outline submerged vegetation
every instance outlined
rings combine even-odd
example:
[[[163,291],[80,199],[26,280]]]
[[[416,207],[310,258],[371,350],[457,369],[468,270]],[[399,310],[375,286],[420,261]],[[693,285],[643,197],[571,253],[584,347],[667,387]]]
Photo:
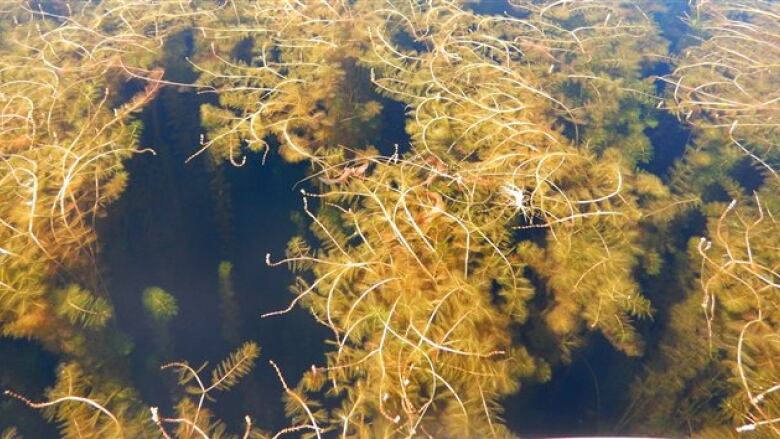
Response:
[[[480,14],[479,5],[464,1],[289,0],[154,2],[68,2],[8,1],[0,7],[0,330],[5,337],[34,339],[61,356],[56,381],[39,403],[9,388],[6,395],[42,412],[67,437],[251,438],[289,435],[309,437],[511,437],[501,402],[527,384],[548,382],[598,335],[636,364],[625,413],[617,414],[614,430],[647,434],[766,438],[780,436],[780,297],[779,157],[780,131],[780,4],[767,0],[692,1],[684,16],[656,1],[589,1],[508,0],[506,15]],[[132,177],[123,167],[132,154],[155,153],[139,142],[142,112],[164,88],[207,95],[200,108],[202,134],[188,161],[203,154],[214,180],[211,197],[226,197],[221,166],[253,166],[271,153],[307,165],[300,222],[308,226],[283,249],[257,249],[258,261],[296,273],[288,308],[260,310],[263,319],[282,319],[298,306],[329,331],[325,357],[293,384],[273,361],[292,426],[275,433],[262,430],[247,413],[244,425],[227,425],[206,405],[250,375],[261,352],[255,341],[243,341],[231,261],[217,266],[219,307],[212,312],[232,353],[208,373],[185,362],[163,363],[161,373],[176,372],[169,409],[153,407],[136,392],[126,361],[135,343],[114,324],[114,301],[104,283],[95,226]],[[161,358],[170,340],[168,321],[187,317],[174,296],[157,286],[138,293]],[[669,152],[651,134],[670,113],[691,131],[685,151],[670,168],[654,173],[653,163]],[[409,144],[383,145],[380,121],[392,101],[402,103]],[[664,40],[666,21],[686,26],[685,43]],[[186,62],[170,60],[173,45],[186,54]],[[698,217],[703,227],[688,227]]]

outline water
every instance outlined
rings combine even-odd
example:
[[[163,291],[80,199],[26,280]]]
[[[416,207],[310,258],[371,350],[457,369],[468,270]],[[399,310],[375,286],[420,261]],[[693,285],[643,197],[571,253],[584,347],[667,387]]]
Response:
[[[108,277],[107,288],[116,304],[119,326],[138,341],[131,356],[135,379],[145,400],[165,407],[169,393],[158,364],[183,359],[197,365],[204,361],[216,364],[236,347],[222,336],[223,324],[238,324],[240,341],[255,340],[262,346],[262,359],[276,359],[293,377],[321,358],[322,330],[299,309],[284,318],[260,319],[261,312],[284,308],[293,296],[287,290],[293,279],[289,270],[265,266],[264,252],[283,254],[288,239],[300,230],[290,216],[299,209],[301,201],[294,185],[305,176],[305,165],[285,165],[277,155],[271,155],[264,166],[260,155],[252,156],[245,167],[208,167],[204,155],[185,165],[186,158],[195,151],[199,134],[198,95],[167,90],[142,115],[146,127],[142,143],[155,149],[157,155],[139,155],[128,164],[132,179],[122,199],[116,203],[100,226],[102,242],[106,242],[102,261]],[[229,421],[242,422],[243,412],[238,407],[250,412],[264,425],[280,428],[284,425],[281,405],[267,402],[280,400],[282,389],[271,368],[263,360],[253,375],[239,391],[220,398],[219,406]],[[141,291],[148,286],[159,286],[176,296],[180,314],[169,324],[170,340],[166,346],[154,346],[159,337],[150,326],[141,305]],[[219,316],[218,267],[221,261],[230,261],[234,266],[232,279],[236,294],[238,315]]]
[[[4,389],[11,389],[35,399],[43,399],[44,389],[54,383],[55,379],[54,371],[57,361],[57,357],[45,351],[38,344],[25,340],[18,340],[4,338],[0,340],[0,356],[3,360],[0,369],[0,385]],[[29,437],[56,437],[56,428],[52,425],[43,422],[37,415],[31,414],[29,409],[8,398],[3,398],[0,402],[0,432],[6,428],[14,426]]]

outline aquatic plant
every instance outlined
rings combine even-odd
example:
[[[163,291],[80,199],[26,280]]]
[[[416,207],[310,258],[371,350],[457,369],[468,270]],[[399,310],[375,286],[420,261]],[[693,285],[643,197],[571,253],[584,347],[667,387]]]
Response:
[[[722,417],[728,417],[736,428],[730,431],[756,431],[757,437],[771,437],[777,435],[778,401],[775,393],[780,377],[772,359],[777,356],[776,333],[778,326],[774,298],[778,289],[776,251],[777,224],[773,213],[778,207],[770,194],[777,187],[771,184],[751,197],[736,199],[727,206],[717,202],[706,207],[709,212],[707,236],[692,240],[690,246],[692,273],[689,297],[673,309],[670,329],[662,342],[661,350],[646,382],[637,387],[637,407],[634,416],[647,418],[659,428],[663,425],[694,429],[701,437],[710,437]],[[664,404],[642,414],[648,404]],[[718,389],[719,398],[712,402],[712,389]],[[667,422],[674,412],[679,413],[674,423]],[[700,388],[695,392],[690,392],[690,388]]]
[[[214,418],[210,410],[205,407],[205,402],[214,400],[212,393],[228,390],[251,371],[260,352],[259,346],[253,342],[246,342],[213,369],[208,384],[200,375],[207,363],[195,369],[185,362],[175,362],[164,364],[162,370],[174,370],[178,376],[178,382],[185,392],[176,406],[177,416],[169,418],[161,415],[158,407],[145,408],[140,405],[138,397],[131,388],[117,383],[111,377],[99,376],[84,371],[74,363],[60,365],[57,383],[47,394],[48,400],[43,402],[33,402],[24,396],[8,390],[4,395],[20,400],[31,408],[43,410],[48,419],[58,423],[63,437],[94,438],[119,438],[162,437],[170,439],[169,425],[176,426],[174,437],[180,438],[201,437],[218,439],[267,437],[253,425],[249,416],[245,417],[245,430],[241,436],[228,434],[224,423]],[[15,437],[12,429],[3,433],[4,437]]]
[[[533,291],[507,256],[511,252],[487,215],[461,220],[461,212],[445,210],[442,196],[423,183],[430,175],[413,160],[394,162],[383,158],[368,159],[376,166],[369,178],[353,178],[339,188],[316,195],[323,205],[318,216],[311,215],[313,233],[322,241],[322,248],[313,251],[300,239],[292,240],[285,261],[313,274],[311,282],[299,277],[294,288],[295,303],[300,303],[333,332],[333,343],[339,348],[328,354],[327,365],[309,370],[298,388],[308,393],[326,391],[342,400],[342,406],[328,417],[322,411],[313,414],[339,423],[347,434],[384,436],[426,434],[457,437],[502,432],[496,413],[495,398],[516,390],[520,376],[544,378],[549,372],[543,362],[534,359],[523,347],[511,345],[510,324],[526,320],[523,303]],[[502,308],[492,305],[492,288],[507,302]],[[290,309],[264,315],[282,314]],[[297,409],[292,415],[304,416]]]
[[[547,44],[554,52],[557,35],[534,35],[535,22],[476,16],[454,3],[437,2],[413,7],[401,2],[376,11],[369,1],[335,7],[322,3],[293,5],[262,2],[238,13],[224,9],[200,16],[208,21],[194,24],[201,53],[192,60],[201,74],[198,85],[219,91],[220,107],[203,106],[203,119],[207,132],[202,149],[241,165],[236,158],[243,141],[253,150],[266,148],[268,135],[275,135],[287,159],[309,158],[324,189],[316,197],[327,202],[316,215],[305,208],[316,225],[319,264],[309,264],[317,290],[301,284],[299,299],[319,319],[332,329],[339,349],[325,369],[337,388],[349,387],[344,399],[361,421],[346,421],[343,428],[391,433],[400,425],[406,434],[427,431],[451,434],[501,433],[496,398],[515,391],[520,377],[547,380],[550,368],[521,346],[512,346],[509,325],[526,322],[532,287],[522,274],[528,264],[546,280],[556,300],[546,320],[565,346],[581,333],[581,318],[600,330],[619,347],[632,355],[642,350],[629,321],[632,316],[646,316],[650,309],[629,275],[636,256],[632,231],[641,215],[627,185],[636,177],[605,141],[598,157],[586,152],[555,131],[561,114],[580,125],[564,101],[559,78],[544,80],[542,73],[549,67],[524,48]],[[412,134],[414,153],[379,158],[372,149],[336,148],[333,135],[346,119],[368,120],[379,114],[377,103],[338,99],[355,64],[370,69],[372,83],[388,96],[407,102],[412,112],[407,129]],[[549,230],[543,247],[526,242],[516,252],[515,228]],[[420,53],[394,45],[402,31],[414,36],[425,49]],[[364,373],[349,360],[362,354],[381,359]],[[618,20],[598,37],[614,40],[622,25]],[[580,61],[570,52],[560,63],[575,72]],[[600,21],[613,10],[607,7],[586,18]],[[460,309],[479,303],[477,314],[462,316]],[[594,255],[594,247],[616,256],[614,261]],[[562,272],[557,267],[568,260],[583,261]],[[604,278],[611,278],[612,290],[601,290]],[[387,379],[387,370],[410,370]],[[518,24],[522,34],[503,36]],[[275,34],[257,29],[285,29]],[[549,20],[539,11],[538,22]],[[560,25],[544,22],[547,30]],[[576,38],[576,30],[562,31]],[[426,303],[419,296],[429,290]]]
[[[88,291],[82,289],[76,285],[71,285],[57,293],[59,305],[56,313],[67,318],[73,323],[89,328],[104,326],[113,314],[113,310],[109,302],[101,297],[97,297]]]
[[[508,3],[524,17],[522,27],[509,22],[501,30],[516,39],[518,48],[523,51],[523,58],[530,61],[544,89],[556,97],[566,108],[556,108],[553,113],[576,143],[597,151],[617,147],[632,165],[638,162],[648,162],[653,156],[653,148],[646,131],[656,126],[656,107],[658,102],[652,78],[645,72],[667,62],[667,43],[660,37],[658,27],[650,15],[658,6],[657,2],[635,2],[591,1],[578,5],[561,2],[541,2],[522,0],[513,0]]]
[[[201,378],[200,374],[207,364],[194,368],[185,362],[175,362],[162,365],[161,370],[174,370],[178,376],[178,382],[191,397],[183,397],[176,406],[177,414],[176,418],[166,418],[161,416],[157,407],[151,407],[152,419],[166,439],[170,437],[165,426],[170,424],[177,425],[175,437],[182,438],[191,437],[196,434],[202,437],[222,438],[233,437],[225,433],[227,427],[220,421],[214,419],[212,414],[203,406],[206,400],[213,400],[212,392],[229,390],[243,377],[251,372],[260,353],[260,347],[255,342],[246,342],[213,369],[211,373],[211,380],[207,382]],[[250,418],[245,416],[246,429],[242,437],[249,438],[253,427]]]
[[[699,129],[712,132],[703,135],[727,140],[735,150],[750,157],[766,174],[779,178],[773,168],[777,160],[779,128],[774,116],[779,110],[778,61],[780,57],[780,42],[776,30],[780,23],[780,6],[773,2],[761,0],[746,2],[728,1],[693,1],[688,25],[701,41],[687,48],[679,59],[675,60],[675,70],[665,79],[671,91],[667,106]],[[728,152],[726,148],[719,148],[718,153]]]
[[[233,344],[237,344],[240,336],[240,312],[235,291],[233,287],[232,275],[233,265],[227,261],[221,261],[218,267],[218,276],[220,303],[220,315],[222,322],[222,331],[224,339]]]
[[[18,431],[14,428],[13,427],[5,429],[1,432],[0,433],[0,438],[5,439],[18,439],[21,437],[18,435]]]
[[[47,9],[33,3],[20,2],[4,8],[1,13],[3,44],[0,48],[0,96],[3,110],[0,120],[0,156],[1,160],[0,189],[4,197],[0,210],[3,263],[0,267],[0,297],[2,301],[2,330],[5,335],[38,337],[57,351],[71,333],[54,313],[57,292],[71,282],[97,296],[91,304],[103,303],[107,296],[99,289],[93,264],[97,250],[92,225],[106,204],[120,195],[128,179],[121,162],[139,151],[137,141],[140,127],[133,116],[156,95],[163,72],[152,66],[158,45],[168,28],[163,25],[148,33],[158,22],[152,17],[145,30],[137,31],[128,23],[144,13],[144,8],[122,3],[73,10],[67,3],[53,2]],[[126,89],[125,82],[134,77],[149,80],[135,92]],[[58,278],[66,279],[65,285],[52,281]]]
[[[381,107],[374,101],[363,102],[350,80],[355,73],[351,61],[358,56],[360,39],[352,34],[360,32],[359,27],[346,24],[357,23],[350,7],[340,2],[295,2],[258,1],[236,10],[225,9],[218,17],[196,28],[203,49],[193,61],[195,68],[202,74],[198,81],[204,86],[218,91],[219,105],[203,105],[201,111],[206,134],[195,156],[207,150],[235,165],[244,164],[241,148],[267,152],[271,135],[280,145],[280,152],[289,162],[314,158],[315,150],[349,140],[348,132],[358,137],[366,134],[350,127],[375,116]]]
[[[756,437],[776,437],[777,405],[772,389],[779,380],[772,359],[777,353],[770,334],[777,332],[772,293],[777,288],[774,238],[777,177],[775,172],[777,128],[774,122],[773,72],[778,45],[772,30],[778,26],[776,5],[769,2],[701,2],[693,2],[687,25],[701,37],[674,60],[676,69],[665,79],[669,97],[665,104],[694,127],[694,143],[671,173],[672,192],[692,201],[684,206],[688,209],[699,206],[708,224],[700,237],[692,237],[686,259],[690,267],[681,269],[679,288],[687,293],[683,301],[673,306],[658,351],[648,363],[648,372],[634,388],[634,404],[627,414],[628,423],[664,434],[686,432],[697,437],[732,437],[749,432]],[[734,171],[746,159],[753,163],[746,170]],[[754,179],[758,187],[747,186]]]
[[[158,94],[163,71],[153,65],[166,32],[173,29],[176,19],[162,20],[169,8],[159,11],[161,16],[148,15],[146,6],[121,2],[78,5],[58,2],[6,2],[0,12],[0,167],[0,329],[4,336],[36,338],[63,357],[57,384],[51,391],[52,400],[65,403],[38,405],[48,409],[49,418],[61,424],[64,437],[104,437],[103,433],[113,434],[113,421],[73,404],[71,389],[85,396],[115,396],[118,417],[125,418],[125,408],[139,401],[117,358],[126,356],[132,344],[109,321],[114,313],[95,266],[97,250],[93,225],[108,203],[120,196],[128,179],[121,163],[140,150],[137,143],[140,126],[134,115]],[[135,87],[127,83],[134,78],[146,80]],[[127,427],[128,436],[135,436],[136,427]],[[141,15],[151,20],[142,23]]]
[[[304,208],[313,221],[312,230],[321,243],[315,248],[298,237],[291,242],[285,262],[314,275],[297,280],[293,305],[300,303],[333,332],[337,352],[328,354],[328,365],[309,372],[299,386],[303,391],[323,391],[330,381],[343,406],[329,417],[340,422],[343,433],[361,436],[446,436],[503,435],[496,399],[517,390],[520,379],[549,380],[550,366],[511,338],[510,325],[527,322],[526,302],[534,292],[523,271],[529,268],[544,278],[555,303],[545,312],[547,325],[557,334],[564,359],[586,329],[598,329],[627,354],[638,355],[643,347],[631,325],[631,317],[647,317],[651,310],[630,273],[640,252],[636,233],[644,204],[669,198],[659,179],[630,169],[632,162],[622,157],[617,144],[597,155],[582,150],[554,130],[559,118],[548,116],[569,111],[542,79],[534,83],[541,69],[515,39],[503,36],[510,24],[533,27],[526,22],[505,17],[479,17],[448,1],[415,6],[400,2],[376,11],[358,2],[354,9],[367,15],[370,48],[359,61],[372,71],[372,81],[384,94],[409,105],[408,131],[412,137],[412,152],[381,157],[372,150],[329,148],[311,160],[321,169],[312,176],[322,183],[319,194],[304,193]],[[516,240],[515,229],[548,231],[542,245]],[[413,36],[421,51],[394,45],[400,31]],[[309,199],[318,201],[318,215],[308,210]]]
[[[178,313],[178,306],[175,297],[160,287],[149,287],[144,290],[142,294],[142,302],[147,313],[155,320],[164,323],[175,317]]]
[[[777,433],[776,308],[776,146],[777,8],[771,1],[694,3],[688,23],[702,39],[671,60],[650,12],[652,2],[510,0],[513,15],[479,15],[464,1],[352,1],[159,2],[152,4],[110,0],[94,3],[23,4],[0,11],[0,168],[0,308],[3,335],[40,338],[51,348],[68,354],[47,402],[36,403],[9,392],[59,423],[65,437],[145,436],[228,437],[227,428],[204,405],[214,392],[232,387],[252,370],[260,348],[247,342],[216,367],[207,385],[201,370],[179,361],[162,367],[176,371],[185,390],[171,418],[152,408],[151,421],[128,379],[106,375],[117,356],[130,348],[107,330],[113,311],[95,268],[94,222],[128,182],[122,163],[139,150],[137,113],[168,85],[217,95],[200,109],[204,132],[190,159],[208,152],[207,166],[245,165],[248,151],[269,154],[273,144],[288,162],[307,160],[310,172],[302,203],[312,234],[291,239],[284,257],[267,259],[268,265],[288,265],[297,274],[290,306],[263,314],[274,318],[300,305],[333,334],[324,364],[315,365],[291,388],[274,363],[294,425],[276,435],[376,437],[454,437],[511,436],[501,418],[501,398],[518,391],[522,383],[549,381],[554,366],[566,366],[596,330],[627,356],[640,357],[647,349],[635,321],[654,315],[641,280],[670,268],[664,255],[674,255],[674,280],[686,296],[670,308],[664,336],[651,352],[646,383],[638,384],[624,424],[710,435],[727,434],[722,423],[769,436]],[[694,124],[694,144],[665,180],[639,169],[655,154],[647,134],[664,106]],[[382,99],[403,102],[411,145],[397,145],[394,154],[380,154],[374,146]],[[173,82],[162,70],[163,46],[183,31],[192,32],[192,82]],[[686,253],[669,234],[676,216],[695,208],[705,215],[708,227]],[[221,263],[218,274],[225,338],[238,344],[230,263]],[[179,313],[174,297],[156,286],[142,292],[143,307],[160,324]],[[769,179],[751,196],[732,171],[746,154]],[[647,70],[669,59],[674,65],[663,100]],[[725,207],[711,193],[717,188],[738,201]],[[243,438],[262,436],[247,417]],[[226,196],[216,174],[214,197]],[[763,47],[761,57],[749,55],[752,46]],[[550,335],[541,349],[538,334]]]
[[[370,60],[375,68],[375,83],[388,94],[409,104],[413,112],[406,127],[416,144],[433,154],[455,178],[464,178],[466,173],[481,185],[498,189],[489,198],[506,200],[496,205],[506,214],[514,208],[504,225],[522,230],[546,230],[548,254],[558,254],[559,259],[526,255],[534,269],[546,278],[560,302],[564,302],[571,312],[552,314],[562,324],[568,314],[570,323],[558,326],[565,333],[575,331],[580,314],[626,352],[638,353],[641,349],[632,334],[629,316],[647,316],[649,307],[630,278],[630,261],[636,257],[638,243],[623,234],[639,227],[642,211],[633,198],[647,189],[659,187],[660,182],[638,187],[634,196],[633,179],[649,183],[653,178],[641,173],[632,174],[631,143],[602,144],[603,152],[597,156],[571,143],[555,131],[560,113],[587,127],[587,120],[579,121],[565,103],[567,99],[561,80],[552,75],[559,68],[570,78],[584,59],[591,58],[587,47],[579,47],[583,55],[564,50],[559,66],[554,56],[539,58],[535,50],[557,51],[560,38],[539,33],[539,27],[555,27],[538,11],[540,23],[507,17],[479,17],[444,3],[412,13],[402,10],[397,14],[412,17],[400,25],[388,18],[388,27],[419,23],[419,28],[404,29],[436,49],[416,54],[392,48]],[[621,34],[622,19],[616,22],[617,30],[605,24],[592,38],[593,49]],[[576,283],[590,275],[593,290],[584,286],[576,295],[579,305],[564,297]],[[594,3],[595,22],[604,23],[612,8],[606,3]],[[598,255],[606,246],[606,252],[619,256],[615,271],[599,272],[610,268]],[[641,17],[641,10],[633,9],[643,26],[631,26],[638,39],[653,26]],[[569,35],[572,46],[576,46],[576,31],[556,27],[559,34]],[[600,289],[607,277],[615,281],[613,290]],[[562,263],[562,257],[584,262],[583,266]],[[573,250],[571,241],[590,247]],[[668,194],[657,190],[648,199]],[[628,58],[624,68],[640,61]],[[582,257],[595,255],[589,265]],[[383,36],[380,41],[392,41],[391,36]],[[494,218],[501,218],[500,211],[493,211]],[[590,309],[581,312],[585,303]]]
[[[57,373],[57,382],[47,393],[48,400],[43,402],[34,402],[22,395],[6,390],[5,395],[20,400],[31,408],[43,410],[46,418],[58,424],[62,437],[102,438],[107,437],[125,438],[134,437],[143,437],[150,431],[142,421],[144,413],[137,404],[138,398],[133,389],[107,376],[85,371],[76,363],[67,363],[59,366]]]
[[[737,208],[738,201],[732,202],[709,228],[712,241],[702,240],[697,249],[702,257],[701,288],[704,297],[702,304],[708,324],[709,343],[719,343],[726,354],[722,367],[729,372],[729,394],[722,406],[737,426],[737,432],[758,431],[767,437],[780,435],[780,400],[775,392],[780,388],[780,371],[775,360],[780,352],[776,335],[780,327],[780,318],[775,300],[780,287],[780,277],[777,272],[778,263],[777,240],[779,230],[774,215],[779,207],[776,199],[765,194],[777,191],[777,184],[768,184],[750,200],[744,200],[743,205]],[[713,342],[713,331],[712,326],[720,328],[719,337]]]

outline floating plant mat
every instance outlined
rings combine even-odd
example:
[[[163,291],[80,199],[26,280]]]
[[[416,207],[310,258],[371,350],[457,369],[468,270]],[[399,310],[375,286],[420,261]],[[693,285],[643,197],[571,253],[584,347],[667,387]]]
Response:
[[[10,1],[0,6],[0,317],[3,399],[0,405],[0,438],[56,434],[68,438],[420,437],[453,438],[609,434],[765,438],[780,436],[780,356],[778,188],[780,5],[767,1],[637,1],[293,0],[154,2]],[[39,377],[26,374],[31,364],[46,371]]]

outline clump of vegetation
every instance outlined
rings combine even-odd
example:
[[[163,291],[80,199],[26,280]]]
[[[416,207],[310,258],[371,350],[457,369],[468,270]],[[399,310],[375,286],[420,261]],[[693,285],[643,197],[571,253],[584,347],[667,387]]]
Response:
[[[149,287],[144,290],[142,294],[142,302],[147,313],[156,321],[164,323],[175,317],[178,313],[178,306],[175,297],[160,287]]]
[[[287,161],[308,163],[310,188],[301,192],[310,234],[292,238],[283,257],[266,256],[268,265],[288,265],[297,275],[289,308],[265,311],[264,318],[280,317],[300,305],[332,333],[326,357],[290,388],[275,364],[293,426],[278,433],[362,437],[511,437],[503,423],[501,399],[519,391],[523,383],[549,381],[554,368],[567,366],[596,331],[627,356],[642,358],[648,369],[637,383],[621,428],[710,437],[750,431],[768,437],[778,434],[777,307],[777,122],[778,8],[773,2],[693,2],[687,24],[700,40],[672,58],[650,11],[665,13],[651,2],[510,0],[511,16],[478,15],[463,1],[314,2],[195,2],[154,5],[108,0],[92,4],[21,5],[0,11],[0,169],[0,323],[4,336],[35,337],[66,357],[45,403],[7,392],[57,421],[64,437],[232,437],[204,405],[216,391],[226,390],[250,373],[260,352],[256,343],[245,343],[215,368],[209,383],[188,363],[167,363],[185,389],[170,419],[153,407],[150,417],[128,378],[109,376],[130,346],[110,328],[114,310],[95,267],[94,221],[127,185],[123,162],[139,150],[137,113],[165,86],[192,88],[218,97],[200,108],[204,134],[193,157],[208,152],[212,169],[224,162],[243,167],[250,152],[270,153],[273,144]],[[693,142],[665,179],[642,170],[656,155],[648,133],[667,109],[692,125]],[[383,99],[403,102],[410,145],[397,145],[394,154],[381,154],[374,145]],[[164,75],[161,46],[182,31],[192,31],[194,81],[174,84]],[[240,342],[230,262],[221,263],[217,272],[224,335],[232,345]],[[143,291],[143,306],[159,328],[180,312],[174,297],[157,286]],[[665,272],[684,297],[676,303],[649,293],[648,279]],[[685,249],[676,224],[696,211],[707,224]],[[665,306],[661,339],[646,339],[637,322],[656,316],[658,304]],[[746,158],[763,177],[750,189],[734,171]],[[667,61],[673,67],[664,92],[645,71]],[[247,416],[242,438],[263,436]]]
[[[671,190],[682,199],[692,200],[684,205],[688,209],[697,208],[706,219],[706,229],[690,239],[687,254],[684,249],[672,249],[681,263],[678,288],[686,293],[683,301],[673,306],[657,352],[648,362],[648,372],[635,383],[634,404],[624,420],[638,429],[663,434],[685,433],[698,437],[734,437],[745,433],[755,437],[776,437],[779,415],[776,391],[780,378],[773,364],[778,351],[773,338],[779,327],[775,311],[778,280],[775,244],[777,200],[777,160],[776,87],[772,87],[778,58],[776,31],[780,9],[771,2],[693,2],[687,24],[699,40],[673,60],[675,69],[664,79],[668,84],[665,104],[693,126],[693,143],[671,174]],[[746,161],[752,166],[737,173],[738,166]]]
[[[267,437],[254,427],[249,416],[245,417],[245,430],[242,436],[226,434],[226,424],[214,418],[210,410],[205,407],[205,402],[214,400],[210,393],[228,390],[251,372],[260,353],[260,347],[255,342],[246,342],[211,371],[211,381],[204,381],[200,374],[207,364],[194,368],[185,362],[174,362],[162,365],[161,370],[174,370],[178,375],[178,383],[185,390],[176,406],[177,416],[169,418],[161,415],[158,407],[142,408],[138,397],[132,389],[115,382],[110,376],[99,376],[88,373],[73,363],[59,366],[57,385],[48,391],[48,401],[35,402],[11,391],[6,391],[5,395],[18,399],[32,408],[43,410],[47,417],[60,425],[62,437],[99,438],[111,437],[117,438],[155,437],[161,434],[163,438],[170,438],[169,426],[175,426],[175,438],[195,437],[232,438]],[[13,429],[2,434],[13,436]]]

